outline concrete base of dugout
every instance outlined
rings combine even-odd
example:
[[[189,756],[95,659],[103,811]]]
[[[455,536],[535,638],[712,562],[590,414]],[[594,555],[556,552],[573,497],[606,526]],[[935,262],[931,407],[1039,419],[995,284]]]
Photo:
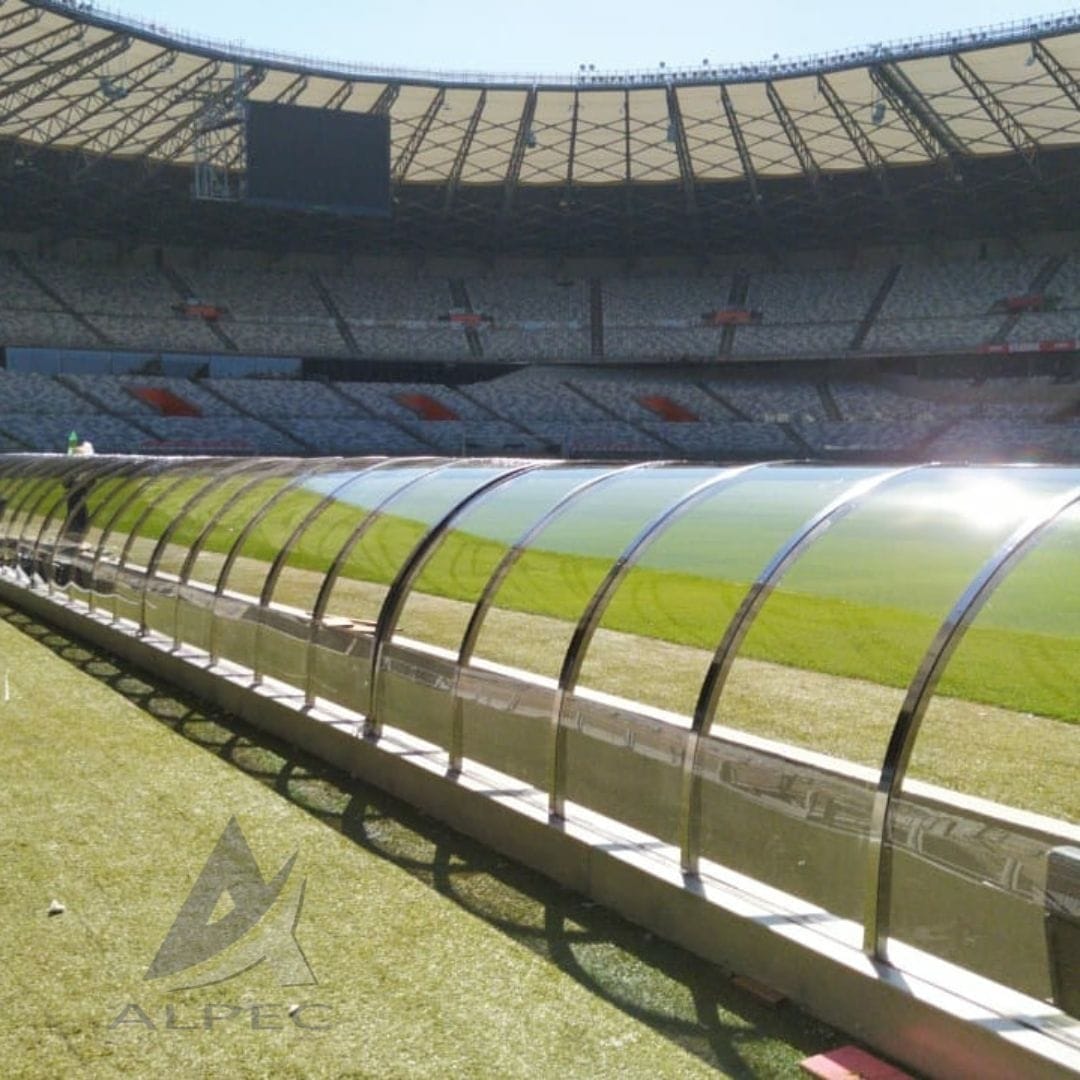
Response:
[[[928,1076],[998,1078],[1076,1076],[1080,1069],[1080,1051],[1026,1023],[1033,1001],[952,969],[948,978],[921,979],[869,959],[858,947],[860,929],[723,868],[706,864],[700,877],[687,879],[679,870],[678,850],[574,804],[567,804],[565,819],[549,819],[546,794],[493,770],[469,762],[459,775],[447,776],[444,752],[402,731],[385,726],[379,739],[363,738],[363,717],[327,704],[305,709],[302,693],[272,680],[256,682],[250,671],[228,662],[212,664],[206,653],[153,634],[140,637],[134,624],[91,612],[85,605],[27,586],[19,579],[0,575],[0,599],[240,717],[256,727],[398,797],[476,839],[615,910],[641,926],[701,956],[771,986],[810,1012]]]

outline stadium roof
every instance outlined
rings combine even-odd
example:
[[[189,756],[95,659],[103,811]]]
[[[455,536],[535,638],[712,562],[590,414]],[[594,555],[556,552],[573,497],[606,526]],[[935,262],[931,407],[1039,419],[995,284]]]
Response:
[[[243,98],[389,115],[392,175],[399,207],[421,207],[444,223],[514,227],[528,207],[543,205],[538,218],[567,217],[575,205],[607,206],[622,235],[656,204],[669,202],[691,232],[707,235],[718,204],[732,202],[769,231],[770,203],[793,201],[802,215],[829,221],[821,206],[848,190],[896,205],[907,187],[942,189],[1007,177],[1043,192],[1060,180],[1080,143],[1080,13],[888,46],[769,64],[610,74],[583,71],[568,79],[396,72],[338,67],[283,56],[237,51],[103,13],[90,5],[40,0],[0,0],[0,136],[12,162],[24,170],[62,151],[77,151],[76,180],[108,162],[128,161],[155,172],[192,168],[206,148],[226,171],[243,169],[242,127],[227,121]],[[483,212],[469,217],[470,197]]]

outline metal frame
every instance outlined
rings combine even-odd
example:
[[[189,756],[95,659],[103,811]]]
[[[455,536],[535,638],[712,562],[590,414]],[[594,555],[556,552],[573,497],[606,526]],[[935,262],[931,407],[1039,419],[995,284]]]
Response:
[[[12,531],[16,517],[28,495],[29,490],[42,478],[37,475],[47,476],[49,467],[54,461],[35,459],[21,476],[13,470],[10,497],[6,498],[0,512],[0,565],[5,564],[7,547],[10,542],[16,541]]]
[[[391,178],[392,188],[396,190],[405,179],[415,157],[419,151],[445,101],[446,88],[441,86],[432,98],[391,168]]]
[[[823,73],[817,77],[818,89],[825,98],[836,118],[867,168],[875,178],[882,193],[890,198],[890,192],[887,177],[887,167],[876,146],[863,130],[843,100],[836,92]]]
[[[451,213],[457,194],[465,164],[481,120],[487,99],[487,89],[480,91],[461,141],[457,148],[451,170],[446,183],[442,211],[444,217]]]
[[[48,496],[50,484],[55,481],[62,483],[66,477],[80,468],[86,466],[87,458],[66,457],[62,459],[64,467],[56,472],[46,471],[27,493],[25,499],[21,500],[11,519],[12,529],[11,534],[17,533],[15,537],[14,557],[17,562],[27,540],[26,532],[33,517]],[[18,514],[25,511],[21,525],[18,524]]]
[[[131,47],[132,39],[129,35],[115,34],[102,39],[79,51],[48,64],[44,69],[0,89],[0,102],[14,95],[16,102],[13,106],[6,108],[0,116],[5,123],[18,118],[24,110],[47,99],[53,94],[83,77],[97,65],[104,64],[126,52]],[[25,97],[20,96],[24,90],[36,91]],[[55,87],[51,81],[54,76],[59,76]],[[76,70],[68,71],[73,65]]]
[[[414,459],[385,459],[375,459],[373,464],[354,472],[323,496],[320,502],[311,508],[297,524],[275,557],[267,573],[258,601],[260,609],[269,608],[273,603],[273,596],[279,579],[289,557],[302,536],[318,517],[337,501],[338,496],[368,472],[405,462],[435,460],[426,458]],[[258,682],[262,678],[259,646],[264,630],[264,620],[260,618],[256,626],[254,652],[254,676]]]
[[[244,545],[251,534],[281,500],[293,492],[310,478],[329,472],[341,471],[341,464],[336,461],[316,461],[315,466],[297,474],[256,511],[243,527],[227,553],[215,584],[215,595],[219,596],[224,593],[231,570]],[[366,470],[361,466],[357,471],[357,475]]]
[[[808,182],[815,196],[820,196],[820,168],[811,150],[772,80],[767,80],[765,84],[767,98],[776,116]]]
[[[870,843],[866,870],[867,883],[863,951],[877,959],[885,959],[890,925],[889,911],[892,859],[887,834],[892,807],[901,788],[924,715],[942,674],[970,625],[1001,582],[1048,528],[1066,511],[1080,502],[1080,487],[1075,487],[1020,525],[983,565],[943,621],[909,685],[887,747],[871,813]]]
[[[29,155],[32,159],[83,124],[113,107],[114,103],[104,96],[96,104],[92,98],[80,97],[67,100],[58,108],[37,120],[25,123],[11,134],[19,139],[31,130],[35,131],[38,140]],[[175,61],[179,54],[175,50],[157,54],[128,69],[123,75],[125,96],[129,96],[143,88],[162,71],[167,70]],[[46,130],[50,133],[42,137]]]
[[[235,506],[238,501],[268,479],[272,479],[281,474],[287,475],[301,464],[293,459],[280,460],[277,466],[269,465],[262,474],[249,479],[230,495],[226,500],[212,515],[189,548],[179,571],[174,609],[173,630],[174,644],[179,645],[177,630],[180,608],[182,587],[188,583],[197,558],[201,553],[205,544],[224,516]]]
[[[603,472],[590,478],[566,492],[531,525],[526,529],[506,552],[493,571],[477,600],[463,635],[457,658],[452,696],[453,704],[449,772],[453,774],[460,772],[464,748],[463,703],[459,695],[461,671],[469,666],[485,620],[500,587],[513,568],[535,540],[555,521],[567,511],[579,497],[589,490],[626,473],[665,464],[660,461],[634,464]]]
[[[169,464],[167,459],[146,458],[140,460],[138,468],[133,469],[128,479],[138,479],[141,473],[150,473],[134,491],[125,489],[123,484],[114,491],[96,508],[88,522],[88,528],[93,528],[99,514],[104,513],[111,504],[116,507],[108,520],[106,529],[118,519],[132,499],[136,499],[155,476],[166,470]],[[90,579],[92,583],[96,581],[97,566],[103,546],[104,530],[95,547],[94,556],[91,565]],[[52,566],[55,553],[55,547],[50,553],[48,567],[48,580],[53,576]],[[93,588],[88,591],[88,606],[93,609]]]
[[[533,125],[538,97],[537,90],[533,86],[526,94],[522,111],[513,142],[507,170],[503,183],[503,196],[499,219],[504,224],[509,218],[517,188],[521,169],[527,149],[532,145]]]
[[[956,177],[958,160],[963,156],[963,148],[945,124],[900,66],[890,62],[868,67],[869,77],[882,97],[887,100],[914,136],[929,159],[942,163],[950,176]]]
[[[450,467],[455,463],[451,460],[443,460],[399,486],[370,508],[347,539],[328,569],[319,590],[311,616],[305,664],[305,701],[310,707],[316,699],[313,690],[313,663],[316,634],[320,626],[334,588],[346,561],[362,538],[382,515],[383,511],[402,495],[421,481]]]
[[[685,208],[688,217],[697,220],[698,212],[695,178],[692,157],[690,152],[677,91],[672,83],[665,88],[666,102],[670,126],[674,140],[682,185],[684,190]]]
[[[266,576],[259,598],[260,607],[268,607],[273,601],[273,595],[279,578],[289,556],[302,535],[321,514],[337,501],[339,495],[367,472],[411,461],[436,460],[427,458],[413,459],[396,459],[385,458],[374,460],[373,464],[350,473],[347,478],[324,495],[321,501],[310,509],[292,531],[275,557]]]
[[[88,527],[100,527],[88,589],[91,611],[104,546],[123,513],[156,481],[167,480],[132,523],[116,568],[123,572],[140,527],[175,490],[194,479],[201,481],[158,537],[145,568],[139,633],[146,633],[146,592],[172,537],[194,508],[235,478],[245,479],[215,510],[186,553],[177,586],[185,584],[211,535],[243,497],[263,482],[283,475],[288,480],[250,516],[230,546],[214,583],[214,600],[225,592],[231,569],[251,534],[279,502],[312,477],[345,469],[349,474],[304,515],[275,557],[258,602],[269,605],[285,560],[303,535],[344,490],[380,469],[412,465],[421,469],[363,513],[325,572],[313,610],[304,671],[307,697],[311,700],[314,638],[347,560],[374,523],[411,488],[461,464],[453,459],[365,459],[304,462],[275,458],[213,460],[58,456],[0,459],[0,489],[13,495],[0,512],[0,542],[15,542],[15,560],[26,549],[35,567],[40,557],[49,561],[41,576],[51,590],[57,547],[78,507],[68,507],[55,542],[45,540],[68,496],[67,482],[89,483],[77,506],[85,506],[92,487],[117,479],[88,519]],[[872,960],[888,962],[893,849],[887,834],[924,718],[942,676],[971,625],[1002,582],[1062,516],[1080,504],[1080,486],[1073,486],[1018,525],[977,571],[938,628],[909,684],[885,752],[870,813],[862,948]],[[451,533],[474,508],[527,475],[561,469],[596,470],[563,492],[524,528],[485,581],[462,636],[455,667],[448,775],[458,774],[464,757],[459,679],[471,663],[482,627],[500,587],[519,560],[551,524],[587,499],[587,494],[634,472],[669,468],[674,462],[643,462],[617,467],[589,463],[492,461],[475,463],[501,471],[480,481],[429,527],[398,568],[382,602],[372,640],[365,737],[380,737],[379,697],[385,654],[417,579]],[[684,874],[699,872],[700,784],[696,769],[701,739],[711,729],[735,658],[765,604],[790,567],[837,522],[905,477],[941,468],[932,464],[883,469],[850,484],[789,536],[747,590],[717,646],[701,687],[684,748],[679,809],[679,844]],[[752,474],[795,463],[772,461],[719,470],[683,493],[644,524],[613,562],[577,620],[561,666],[552,707],[550,735],[549,814],[554,820],[564,817],[569,707],[593,637],[618,589],[649,547],[684,515]],[[34,528],[35,516],[45,507],[41,523]]]
[[[709,729],[737,652],[762,607],[790,565],[812,544],[840,518],[851,512],[871,493],[887,482],[932,466],[915,465],[885,471],[858,481],[829,503],[794,533],[772,558],[747,592],[718,645],[702,686],[695,708],[688,751],[684,759],[683,792],[681,803],[680,846],[683,873],[697,874],[700,854],[700,784],[696,772],[699,740]]]
[[[950,56],[950,67],[1009,145],[1022,159],[1035,176],[1039,174],[1038,159],[1038,146],[1012,113],[1000,100],[960,54],[956,53]]]
[[[84,139],[76,148],[89,153],[89,144],[105,140],[106,145],[96,152],[96,159],[76,171],[75,180],[82,179],[95,169],[109,156],[118,151],[144,131],[163,120],[179,100],[187,100],[216,79],[222,69],[222,62],[209,59],[189,73],[175,85],[175,93],[137,106],[119,115],[114,122]],[[177,129],[194,124],[195,113],[186,116]],[[154,141],[145,153],[150,155],[158,143]]]
[[[130,459],[114,458],[98,463],[101,467],[92,471],[89,477],[74,481],[73,490],[80,485],[84,489],[73,505],[68,505],[68,500],[72,492],[66,489],[43,520],[31,550],[31,560],[36,565],[41,554],[46,531],[53,520],[57,509],[62,506],[69,506],[62,519],[55,541],[49,547],[41,576],[48,590],[52,588],[51,574],[56,551],[63,537],[68,531],[72,518],[81,509],[85,510],[93,486],[102,480],[111,478],[126,471],[137,472]]]
[[[551,747],[549,781],[549,814],[556,818],[564,817],[565,799],[565,714],[567,698],[574,692],[587,649],[615,591],[652,541],[683,515],[710,495],[728,486],[749,472],[766,468],[775,463],[762,462],[726,470],[696,485],[644,525],[616,559],[584,610],[567,647],[554,696],[551,721]]]
[[[1032,54],[1041,64],[1067,98],[1074,108],[1080,110],[1080,85],[1070,72],[1045,45],[1041,40],[1035,39],[1031,42]]]
[[[189,468],[179,467],[172,481],[164,486],[162,491],[146,506],[133,524],[130,532],[126,535],[124,546],[115,564],[113,585],[123,568],[134,537],[138,528],[160,502],[189,479],[188,468],[193,470],[201,465],[205,468],[205,459],[194,458],[184,464]],[[89,604],[90,610],[96,610],[97,584],[99,580],[101,559],[104,554],[106,544],[127,507],[122,503],[116,509],[102,530],[91,567],[91,578],[95,585]],[[140,495],[150,486],[160,473],[149,476],[139,490]],[[113,619],[117,618],[114,589]],[[163,471],[168,471],[168,462],[166,462]]]
[[[551,463],[532,462],[524,465],[507,467],[506,471],[482,483],[452,507],[425,535],[406,559],[390,586],[382,604],[374,633],[369,684],[369,699],[364,728],[365,737],[380,737],[381,725],[376,714],[378,682],[382,658],[386,645],[392,637],[411,586],[433,553],[463,514],[501,487],[528,473],[554,467]]]
[[[139,635],[147,633],[146,617],[147,596],[150,583],[155,580],[158,565],[166,547],[177,529],[191,511],[199,502],[233,477],[262,466],[265,459],[243,459],[232,467],[207,477],[205,482],[183,504],[159,536],[144,569],[140,606]],[[148,507],[130,533],[120,559],[120,567],[127,570],[127,558],[137,533],[137,529],[148,517],[160,500],[155,500],[154,504]]]
[[[217,660],[216,644],[218,635],[217,601],[224,593],[233,567],[249,537],[279,502],[302,486],[309,478],[341,470],[341,462],[336,459],[319,462],[299,472],[252,515],[241,529],[226,555],[214,586],[214,597],[211,609],[212,618],[208,651],[212,662]],[[276,561],[283,549],[279,549]],[[364,471],[362,466],[357,475]]]

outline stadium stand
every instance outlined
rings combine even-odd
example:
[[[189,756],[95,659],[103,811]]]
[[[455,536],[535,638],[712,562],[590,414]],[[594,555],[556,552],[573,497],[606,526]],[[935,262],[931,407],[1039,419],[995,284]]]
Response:
[[[303,268],[266,270],[249,265],[209,270],[16,256],[0,260],[0,333],[5,344],[172,353],[448,361],[483,358],[495,362],[583,362],[602,340],[604,358],[614,361],[715,362],[721,354],[738,359],[828,357],[858,351],[875,354],[919,355],[934,351],[980,353],[1003,337],[1009,343],[1075,338],[1080,310],[1080,260],[1076,255],[1054,264],[1044,293],[1051,310],[1021,310],[1006,318],[1003,302],[1026,293],[1047,263],[1042,256],[902,264],[875,314],[873,303],[888,282],[886,269],[757,271],[739,275],[747,291],[738,308],[754,320],[737,326],[705,325],[706,318],[727,308],[731,276],[682,273],[635,276],[610,271],[593,280],[603,301],[594,311],[585,281],[556,281],[537,268],[505,278],[479,275],[458,281],[456,293],[448,279],[407,273],[389,262],[385,273],[317,274]],[[475,320],[468,324],[449,321],[459,316]]]
[[[224,270],[188,270],[183,279],[191,286],[191,298],[210,302],[225,309],[219,325],[240,351],[256,355],[343,356],[350,352],[338,331],[333,317],[326,309],[308,276],[298,272],[279,272],[241,268]]]

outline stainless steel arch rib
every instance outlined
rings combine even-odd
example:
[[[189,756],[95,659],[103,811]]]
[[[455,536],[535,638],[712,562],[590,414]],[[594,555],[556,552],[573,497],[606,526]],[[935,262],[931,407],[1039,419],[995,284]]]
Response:
[[[513,467],[481,484],[462,499],[435,524],[421,540],[399,571],[385,596],[376,626],[371,658],[368,707],[365,722],[365,735],[378,736],[381,723],[376,715],[377,691],[382,654],[396,626],[409,588],[440,541],[466,511],[505,484],[529,472],[551,467],[548,463],[533,462]]]
[[[421,465],[427,460],[433,461],[431,467],[413,477],[386,495],[366,513],[345,542],[329,568],[320,587],[311,615],[305,665],[305,701],[309,705],[314,704],[313,675],[313,659],[316,634],[321,623],[335,584],[339,577],[347,559],[360,541],[380,517],[386,508],[421,481],[450,467],[455,462],[447,459],[421,459]]]
[[[857,482],[825,506],[787,540],[753,583],[730,621],[706,674],[695,709],[688,751],[684,760],[683,793],[681,804],[680,844],[683,873],[697,873],[699,858],[699,828],[698,783],[695,770],[698,744],[713,716],[737,652],[759,611],[789,566],[828,528],[860,504],[864,498],[884,484],[904,475],[932,466],[917,465],[887,470]]]
[[[174,644],[180,644],[178,634],[182,587],[189,581],[197,559],[217,526],[242,498],[267,480],[289,475],[297,469],[297,461],[290,459],[278,460],[276,466],[271,459],[266,462],[265,470],[246,480],[212,513],[199,534],[189,547],[179,572],[173,607],[173,634]]]
[[[271,603],[277,582],[290,554],[305,531],[327,508],[333,504],[338,496],[361,476],[369,471],[395,464],[395,460],[384,458],[364,468],[357,469],[326,493],[320,501],[312,507],[296,525],[277,553],[267,573],[259,598],[260,607],[264,607]]]
[[[139,626],[141,634],[147,631],[146,613],[147,609],[147,599],[150,588],[155,579],[159,564],[172,537],[190,513],[199,503],[232,478],[262,468],[268,459],[262,458],[244,460],[207,479],[184,503],[159,536],[147,562],[141,595]]]
[[[4,530],[0,534],[0,564],[5,564],[16,556],[19,538],[16,529],[19,515],[42,486],[61,474],[59,470],[69,459],[35,458],[21,476],[14,477],[14,484],[0,511],[0,527]]]
[[[40,471],[35,470],[33,477],[27,476],[27,481],[15,493],[6,510],[7,518],[5,558],[17,562],[23,534],[31,517],[48,495],[50,484],[65,477],[79,467],[80,462],[74,458],[50,458],[42,461]]]
[[[162,461],[162,473],[173,473],[172,479],[143,508],[126,535],[119,556],[109,564],[115,566],[113,585],[114,591],[113,618],[118,617],[115,601],[115,590],[116,576],[123,570],[140,528],[161,502],[191,478],[191,473],[201,466],[205,466],[205,458],[192,458],[179,463]],[[96,606],[95,596],[100,592],[99,586],[102,581],[100,568],[102,559],[106,551],[106,545],[116,526],[128,508],[127,504],[119,504],[102,530],[95,552],[91,570],[91,579],[94,585],[90,606],[93,611]],[[139,489],[140,496],[161,474],[152,474]]]
[[[452,720],[449,759],[449,771],[454,774],[460,771],[464,753],[463,704],[459,695],[459,686],[462,669],[471,661],[485,620],[500,586],[532,543],[551,524],[569,510],[577,499],[588,491],[626,473],[665,464],[664,462],[646,462],[611,469],[589,478],[565,493],[531,525],[525,530],[505,553],[485,585],[470,616],[459,648],[452,701]]]
[[[552,708],[549,783],[549,813],[555,817],[563,817],[565,804],[564,729],[564,713],[567,699],[576,685],[586,651],[616,589],[650,543],[672,523],[707,497],[750,472],[766,468],[778,462],[762,462],[724,470],[695,486],[644,525],[612,565],[581,616],[569,643],[561,668]]]
[[[868,955],[884,959],[889,933],[888,907],[891,888],[891,861],[886,835],[893,802],[901,787],[920,726],[941,675],[972,622],[1000,583],[1047,529],[1065,512],[1080,502],[1080,487],[1076,487],[1052,502],[1048,508],[1024,521],[983,565],[944,620],[927,650],[909,686],[887,747],[872,810],[869,854],[867,864],[867,883],[863,949]]]
[[[76,482],[58,498],[43,519],[31,551],[31,559],[34,565],[39,565],[39,558],[46,555],[41,576],[50,592],[52,583],[51,578],[55,555],[62,537],[69,533],[74,520],[80,512],[85,513],[92,486],[117,476],[138,474],[138,463],[125,458],[107,459],[95,463],[96,467]],[[56,539],[45,554],[42,548],[47,530],[61,507],[65,507]]]
[[[109,516],[108,521],[112,522],[130,501],[133,496],[142,491],[146,474],[153,474],[155,470],[160,470],[164,467],[161,459],[143,458],[131,470],[124,479],[134,486],[133,490],[124,484],[118,485],[100,505],[95,509],[93,518],[88,522],[88,528],[93,528],[99,514],[105,514],[115,507],[115,511]],[[55,544],[49,553],[45,578],[51,582],[54,575],[53,564],[56,549]],[[98,552],[100,547],[100,543],[94,547],[94,555],[91,566],[91,585],[93,582],[93,571],[96,567]],[[93,591],[88,591],[91,597]]]
[[[299,471],[251,515],[238,533],[235,541],[231,544],[220,569],[214,588],[208,649],[212,662],[217,659],[218,628],[217,601],[224,593],[230,574],[245,544],[254,531],[279,503],[313,477],[341,470],[344,464],[344,459],[316,460],[310,468]],[[353,476],[360,476],[366,469],[361,465]],[[281,555],[284,547],[277,552],[275,562]]]

